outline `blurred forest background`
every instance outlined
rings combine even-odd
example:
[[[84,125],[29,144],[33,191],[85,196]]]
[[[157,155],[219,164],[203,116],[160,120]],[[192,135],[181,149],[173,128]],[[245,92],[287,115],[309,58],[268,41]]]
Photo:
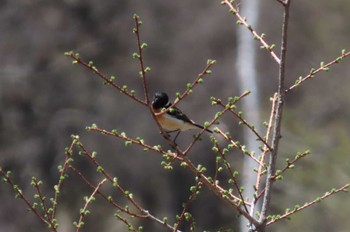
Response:
[[[149,46],[145,52],[146,65],[152,68],[149,78],[150,92],[165,91],[174,98],[175,93],[184,91],[187,82],[191,81],[202,71],[208,58],[217,59],[212,76],[179,106],[196,121],[201,123],[212,118],[218,108],[210,106],[210,96],[222,98],[239,95],[234,68],[236,48],[236,20],[219,1],[207,0],[178,1],[160,0],[139,1],[135,0],[106,0],[102,1],[84,0],[45,1],[41,0],[0,0],[0,163],[3,168],[14,171],[14,178],[28,195],[35,193],[30,185],[31,176],[36,176],[44,181],[46,194],[51,194],[58,177],[57,165],[64,161],[64,148],[70,144],[70,134],[79,134],[84,144],[90,149],[98,152],[98,158],[108,171],[119,178],[121,184],[132,192],[137,200],[160,219],[167,215],[172,223],[174,215],[181,212],[181,203],[188,198],[188,187],[194,183],[193,176],[188,171],[177,166],[173,172],[166,171],[160,166],[161,158],[151,153],[142,153],[139,148],[125,147],[123,142],[85,131],[85,126],[95,123],[101,127],[110,130],[126,131],[132,137],[141,136],[147,143],[166,146],[148,112],[112,89],[103,85],[92,73],[79,66],[72,65],[71,60],[62,54],[66,51],[73,50],[80,53],[85,60],[93,60],[96,66],[107,75],[116,75],[119,81],[142,93],[142,87],[138,76],[139,68],[137,61],[132,59],[131,54],[136,51],[136,43],[132,29],[134,25],[132,15],[137,12],[143,22],[141,37]],[[279,161],[282,166],[285,157],[293,157],[297,151],[311,150],[312,155],[300,161],[296,169],[287,173],[284,181],[275,185],[273,203],[275,213],[313,199],[334,187],[340,187],[350,180],[350,123],[349,59],[333,67],[330,72],[318,75],[288,95]],[[338,56],[343,48],[350,49],[350,0],[320,1],[293,0],[291,10],[287,75],[287,86],[292,85],[300,75],[306,75],[312,67],[318,67],[321,61],[329,61]],[[291,221],[285,221],[271,227],[271,231],[349,231],[350,200],[349,195],[339,194],[294,216]],[[48,231],[32,213],[28,213],[23,202],[15,199],[11,187],[1,184],[0,189],[0,231],[15,232]],[[223,204],[210,192],[204,191],[191,208],[198,225],[198,231],[207,230],[214,231],[220,228],[232,228],[237,232],[239,224],[234,212]],[[82,197],[92,192],[72,174],[64,187],[59,215],[60,231],[72,231],[72,221],[77,220],[83,203]],[[277,65],[264,50],[258,54],[258,65],[262,120],[267,122],[270,111],[269,97],[276,91]],[[255,29],[260,33],[267,33],[267,42],[279,44],[282,14],[282,7],[275,1],[265,1],[261,5],[260,25]],[[127,231],[126,227],[113,217],[113,209],[98,200],[92,204],[92,214],[87,217],[85,231]],[[208,136],[204,134],[203,141],[194,149],[193,158],[213,169],[215,155],[210,151],[211,145]],[[82,159],[78,165],[95,181],[102,179],[88,163]],[[224,118],[225,124],[236,140],[241,138],[238,125],[229,118]],[[146,231],[161,231],[158,225],[140,220]],[[243,157],[237,153],[234,165],[239,170]],[[179,144],[183,143],[192,136],[191,132],[180,136]]]

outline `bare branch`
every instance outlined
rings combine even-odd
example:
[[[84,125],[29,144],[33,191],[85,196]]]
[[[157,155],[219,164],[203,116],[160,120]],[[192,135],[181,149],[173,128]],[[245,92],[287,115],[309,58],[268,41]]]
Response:
[[[46,198],[42,192],[40,188],[40,186],[42,183],[42,181],[38,181],[36,178],[32,177],[32,184],[36,190],[37,191],[37,195],[40,201],[41,206],[43,211],[45,215],[45,218],[48,220],[49,224],[50,227],[53,228],[57,227],[57,224],[53,221],[55,220],[52,216],[50,211],[47,206],[47,204],[45,201]]]
[[[343,60],[341,59],[348,57],[350,54],[350,50],[349,52],[345,52],[345,50],[343,50],[341,56],[338,57],[326,64],[321,63],[320,67],[317,69],[311,69],[309,74],[304,77],[298,77],[300,78],[296,80],[295,84],[291,86],[287,89],[284,91],[287,93],[294,89],[307,80],[311,79],[312,78],[317,74],[323,71],[328,71],[330,66],[340,63]]]
[[[287,161],[287,163],[285,167],[280,171],[273,176],[272,177],[273,180],[275,180],[284,173],[284,172],[293,167],[296,162],[300,159],[310,154],[310,151],[306,151],[304,152],[296,155],[296,157],[291,161]]]
[[[260,141],[267,147],[269,151],[272,151],[272,149],[271,147],[260,134],[256,131],[255,127],[245,120],[240,113],[235,112],[234,110],[229,107],[228,110],[228,111],[236,117],[239,121],[245,125],[256,135],[259,140]],[[225,106],[222,102],[218,103],[220,106],[225,107]]]
[[[142,24],[138,15],[135,14],[133,18],[134,18],[135,22],[135,27],[133,31],[135,33],[137,41],[138,51],[139,52],[138,56],[137,56],[140,63],[141,72],[142,82],[143,80],[144,97],[144,101],[150,108],[150,100],[148,90],[148,86],[146,78],[146,70],[144,65],[143,56],[143,50],[145,46],[146,48],[146,44],[141,44],[140,33],[139,34],[140,27]]]
[[[196,198],[198,194],[198,192],[201,188],[202,187],[202,183],[200,181],[196,183],[196,185],[192,191],[191,189],[191,193],[187,201],[183,205],[183,209],[176,223],[175,222],[176,226],[174,229],[174,231],[177,231],[180,225],[184,219],[185,218],[185,214],[188,210],[189,206]]]
[[[57,210],[58,204],[58,199],[63,183],[66,178],[66,171],[69,164],[72,160],[71,158],[73,150],[74,147],[77,141],[78,137],[75,136],[72,138],[73,140],[68,149],[66,150],[65,155],[65,160],[63,166],[61,166],[59,167],[60,177],[59,177],[57,185],[54,186],[55,194],[55,195],[52,202],[53,206],[52,205],[53,210],[52,215],[52,220],[55,218]]]
[[[122,139],[129,142],[131,144],[135,144],[140,146],[144,148],[146,150],[144,151],[149,150],[154,151],[161,154],[165,154],[171,157],[180,161],[184,160],[183,159],[175,153],[170,153],[162,149],[161,147],[157,146],[152,146],[145,143],[144,142],[142,139],[133,139],[129,137],[124,133],[119,133],[113,130],[111,132],[97,127],[88,127],[88,130],[98,132],[102,134],[118,138]]]
[[[235,104],[245,97],[249,95],[251,93],[248,91],[243,92],[240,96],[233,98],[233,101],[226,105],[222,111],[218,113],[216,113],[214,117],[205,127],[207,127],[207,128],[211,126],[219,120],[231,107],[231,106]],[[205,132],[205,129],[202,129],[200,132],[191,143],[185,150],[183,153],[186,155],[188,154],[191,149],[199,139],[201,135]],[[219,99],[213,99],[212,97],[212,104],[221,104],[221,100]]]
[[[14,183],[14,182],[11,178],[9,173],[5,173],[1,167],[0,168],[0,174],[3,178],[3,181],[11,185],[13,189],[16,194],[16,198],[22,199],[29,209],[44,223],[49,227],[51,231],[56,232],[57,232],[57,225],[55,225],[52,227],[51,228],[52,222],[52,220],[48,221],[50,219],[45,219],[38,211],[30,202],[18,185]]]
[[[238,193],[240,198],[241,198],[242,202],[244,208],[247,213],[249,212],[247,205],[246,203],[245,205],[245,201],[243,196],[242,191],[239,185],[237,180],[236,175],[232,170],[230,163],[227,161],[226,156],[222,150],[217,142],[216,141],[214,145],[217,151],[221,156],[224,161],[225,161],[224,164],[229,173],[229,175]]]
[[[132,197],[128,196],[128,200],[135,206],[136,203],[136,208],[142,213],[140,214],[134,213],[132,212],[128,209],[126,209],[118,204],[110,197],[108,197],[100,191],[98,189],[96,193],[102,197],[102,198],[122,212],[133,217],[142,218],[146,218],[156,222],[156,223],[160,224],[165,227],[174,232],[174,228],[167,223],[157,218],[143,208],[133,200],[131,202]],[[69,164],[69,168],[77,174],[90,188],[95,189],[97,188],[89,181],[86,178],[82,173],[73,166]],[[124,190],[119,184],[114,182],[114,180],[110,181],[110,175],[108,175],[104,170],[102,173],[106,178],[106,179],[112,183],[114,187],[118,189],[122,194],[124,197],[126,194]],[[124,218],[117,214],[116,217],[123,222],[129,227],[132,225]],[[84,152],[91,161],[93,157],[88,156],[91,154],[87,154]],[[94,164],[96,165],[95,161]]]
[[[280,171],[276,171],[275,175],[271,177],[272,181],[275,181],[279,179],[279,177],[281,177],[283,173],[287,171],[289,169],[293,168],[294,164],[299,160],[304,157],[310,154],[309,150],[304,152],[296,155],[296,157],[291,161],[287,161],[287,163],[285,167],[281,170]],[[266,187],[258,194],[256,194],[256,201],[260,199],[261,197],[265,192]],[[257,190],[258,192],[258,187]]]
[[[177,99],[173,102],[171,106],[170,106],[166,109],[160,112],[155,114],[156,115],[158,116],[163,114],[170,110],[171,108],[176,106],[180,101],[190,94],[195,86],[202,82],[202,78],[206,75],[212,74],[210,68],[217,62],[214,60],[208,60],[206,66],[201,73],[199,73],[197,77],[192,83],[188,83],[186,90],[179,96],[177,96]]]
[[[259,162],[261,161],[257,159],[254,155],[250,153],[246,150],[245,146],[242,145],[237,143],[238,142],[233,141],[232,139],[219,129],[217,129],[218,133],[224,138],[228,141],[235,147],[241,150],[243,154],[247,155],[248,156],[251,158],[261,166],[263,167],[267,166],[262,162]]]
[[[259,230],[264,231],[266,219],[267,212],[270,207],[270,203],[272,191],[272,185],[273,181],[272,177],[275,175],[276,167],[276,162],[278,153],[279,143],[281,136],[281,125],[283,113],[283,109],[285,98],[285,71],[286,63],[287,45],[288,31],[289,15],[289,11],[291,0],[286,0],[286,4],[284,7],[284,11],[282,31],[281,55],[281,60],[279,68],[278,98],[277,102],[275,118],[274,119],[273,135],[272,146],[273,149],[270,155],[270,158],[268,166],[268,171],[264,196],[260,219],[261,226],[260,226]]]
[[[107,180],[105,177],[97,186],[94,190],[90,197],[86,199],[85,198],[86,202],[83,208],[81,209],[80,214],[79,220],[75,227],[77,227],[76,232],[79,232],[82,227],[83,223],[83,220],[88,211],[87,210],[88,205],[93,201],[95,196],[101,187]]]
[[[136,94],[131,91],[129,92],[126,88],[115,83],[115,82],[114,78],[109,78],[101,72],[90,62],[88,63],[82,60],[79,56],[79,54],[72,52],[66,52],[65,55],[73,59],[73,64],[77,63],[82,65],[93,72],[107,84],[113,87],[125,95],[137,102],[143,105],[147,105],[148,104],[134,95]]]
[[[273,48],[274,46],[267,44],[263,38],[264,37],[264,33],[263,35],[259,35],[252,27],[252,26],[248,24],[246,19],[240,15],[238,9],[235,8],[231,2],[232,1],[226,0],[222,1],[222,3],[227,5],[230,9],[230,13],[231,12],[239,19],[238,24],[241,24],[245,26],[253,35],[254,39],[257,39],[262,45],[261,47],[268,51],[274,60],[280,65],[281,61],[280,60],[273,50]]]
[[[299,207],[295,207],[295,209],[291,211],[287,212],[281,216],[278,217],[267,222],[267,225],[271,225],[280,220],[285,219],[296,213],[309,207],[315,204],[320,202],[320,201],[333,195],[340,192],[347,192],[350,185],[350,184],[347,184],[342,187],[337,189],[333,189],[329,192],[327,192],[321,197],[319,197],[312,201],[308,203],[305,203],[303,206]]]
[[[276,110],[277,92],[272,99],[272,104],[269,122],[267,126],[266,135],[265,134],[266,142],[269,142],[270,135],[272,128],[273,124],[273,120],[275,116]],[[260,165],[258,169],[257,175],[256,188],[256,193],[258,192],[260,188],[261,178],[263,170],[263,166]],[[265,157],[268,151],[271,151],[265,146],[264,145],[263,152],[261,155],[260,162],[263,163],[265,159]],[[256,200],[255,203],[257,202]]]

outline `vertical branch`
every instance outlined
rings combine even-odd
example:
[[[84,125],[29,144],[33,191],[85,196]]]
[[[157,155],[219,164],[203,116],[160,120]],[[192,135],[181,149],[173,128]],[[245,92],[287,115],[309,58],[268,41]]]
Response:
[[[199,193],[202,187],[202,184],[199,180],[196,184],[196,186],[192,186],[191,189],[191,193],[187,202],[183,203],[183,209],[179,217],[178,218],[177,222],[174,224],[176,225],[174,229],[174,231],[178,231],[178,229],[183,221],[186,217],[186,214],[188,210],[190,204],[195,200],[196,200],[197,196]],[[191,216],[190,216],[191,218],[193,217]],[[189,213],[188,215],[190,215]],[[188,220],[187,218],[186,220]]]
[[[133,31],[135,33],[137,41],[138,49],[138,53],[139,53],[137,57],[138,57],[140,63],[141,73],[142,81],[143,79],[144,96],[146,104],[150,107],[150,101],[148,91],[148,87],[146,77],[146,71],[143,60],[143,56],[142,52],[145,47],[147,47],[147,45],[146,43],[142,43],[141,45],[140,32],[139,34],[140,25],[142,25],[142,20],[141,22],[139,16],[135,14],[133,18],[134,18],[135,22],[135,27]]]
[[[267,126],[267,130],[266,132],[265,139],[268,144],[270,136],[270,135],[273,123],[275,112],[277,94],[275,94],[272,100],[272,104],[269,122]],[[263,170],[263,166],[259,166],[257,174],[256,187],[256,196],[258,196],[258,192],[260,188],[261,181],[261,177],[264,169]],[[267,153],[268,152],[273,150],[271,149],[269,149],[265,144],[261,155],[260,162],[263,163],[264,163],[265,157]],[[256,204],[258,199],[257,197],[254,203],[255,204]]]
[[[74,160],[71,157],[73,153],[73,148],[75,145],[77,141],[77,137],[74,136],[71,144],[65,153],[66,155],[64,163],[59,169],[60,175],[58,182],[54,187],[55,193],[53,200],[51,200],[52,202],[52,210],[53,208],[52,215],[51,220],[53,220],[55,218],[57,210],[58,203],[58,199],[63,183],[67,176],[66,172],[69,164],[70,163]]]
[[[170,146],[176,150],[177,152],[181,152],[180,151],[177,145],[171,140],[169,136],[160,125],[158,121],[151,105],[148,89],[147,79],[146,78],[146,73],[151,70],[150,69],[149,67],[145,67],[143,59],[143,49],[149,46],[145,43],[141,43],[140,34],[140,26],[142,25],[142,21],[141,21],[139,16],[135,14],[133,17],[135,21],[135,27],[133,30],[136,36],[138,50],[138,54],[134,54],[133,56],[139,60],[141,70],[140,72],[143,83],[144,95],[144,101],[146,104],[153,118],[157,124],[164,138],[169,142]]]
[[[38,181],[35,177],[32,177],[32,181],[31,183],[34,187],[36,189],[37,193],[34,198],[38,198],[40,202],[40,203],[44,216],[47,220],[49,224],[47,225],[52,228],[57,228],[58,224],[54,222],[57,220],[51,217],[51,212],[47,206],[46,202],[45,201],[46,197],[43,194],[40,188],[40,185],[42,185],[42,181]]]
[[[279,66],[279,77],[278,90],[276,114],[274,120],[272,147],[273,149],[270,155],[266,184],[266,188],[263,200],[263,204],[261,213],[260,218],[261,228],[263,232],[266,225],[266,220],[267,212],[270,207],[270,203],[272,190],[273,176],[275,175],[276,167],[276,163],[278,152],[279,142],[281,138],[281,125],[283,113],[283,109],[285,98],[285,71],[286,61],[288,28],[289,16],[289,12],[290,4],[291,0],[286,0],[283,5],[284,7],[284,12],[282,30],[281,55],[280,56],[281,62]]]
[[[80,211],[80,214],[79,221],[76,225],[76,232],[79,232],[83,225],[84,225],[83,221],[84,217],[90,212],[87,209],[89,205],[93,201],[94,201],[95,196],[98,192],[101,187],[107,180],[105,177],[97,186],[94,190],[90,197],[85,199],[86,201],[85,205],[84,206]]]

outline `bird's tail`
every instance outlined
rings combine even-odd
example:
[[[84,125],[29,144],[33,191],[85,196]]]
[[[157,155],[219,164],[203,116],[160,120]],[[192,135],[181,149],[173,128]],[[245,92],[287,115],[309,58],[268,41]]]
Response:
[[[193,125],[197,127],[205,130],[210,133],[213,133],[213,131],[211,131],[211,130],[200,125],[195,123],[192,123]]]

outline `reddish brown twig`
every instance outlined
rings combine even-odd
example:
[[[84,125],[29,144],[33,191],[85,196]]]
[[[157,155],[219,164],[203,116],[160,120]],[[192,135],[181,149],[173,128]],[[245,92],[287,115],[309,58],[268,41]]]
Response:
[[[273,120],[276,112],[276,105],[277,97],[277,93],[275,93],[273,98],[272,99],[272,104],[269,122],[267,126],[266,134],[265,136],[267,144],[269,141],[270,136],[273,124]],[[263,170],[267,170],[262,168],[264,167],[260,165],[257,172],[257,179],[255,189],[256,187],[255,195],[257,195],[258,191],[259,191],[261,182],[261,178]],[[265,159],[265,157],[268,151],[271,151],[265,146],[264,145],[263,151],[259,160],[260,160],[261,163],[263,163]],[[257,198],[254,202],[256,203],[257,202]]]
[[[323,64],[321,63],[320,67],[316,69],[311,69],[310,73],[304,77],[298,77],[300,78],[296,80],[295,84],[291,86],[287,89],[284,91],[287,93],[299,86],[304,82],[312,78],[317,74],[323,71],[328,71],[330,66],[340,63],[343,60],[341,59],[348,57],[350,54],[350,50],[349,52],[345,52],[345,50],[343,50],[341,56],[338,57],[326,64]]]
[[[292,161],[287,161],[287,163],[285,167],[281,170],[276,171],[275,175],[271,177],[272,181],[275,181],[279,179],[279,177],[281,177],[283,173],[292,168],[293,168],[295,163],[302,158],[310,154],[309,150],[304,152],[296,155]],[[258,201],[262,196],[265,192],[265,187],[258,195],[256,191],[256,201]]]
[[[241,16],[238,10],[233,5],[230,0],[226,0],[222,1],[222,3],[227,5],[230,9],[230,13],[231,11],[238,19],[237,25],[238,24],[240,24],[245,26],[252,34],[254,38],[255,39],[259,41],[262,45],[261,47],[268,51],[272,58],[279,64],[281,63],[280,58],[276,55],[274,51],[273,52],[274,45],[268,45],[263,38],[264,36],[264,34],[260,35],[256,32],[243,16]]]
[[[51,219],[50,221],[50,218],[45,219],[43,215],[41,215],[39,211],[31,204],[29,200],[25,195],[18,185],[14,183],[14,182],[11,178],[9,172],[8,174],[3,171],[1,167],[0,168],[0,174],[3,178],[4,182],[5,182],[12,186],[13,189],[16,194],[16,198],[17,197],[23,200],[23,201],[27,206],[37,217],[38,218],[49,227],[51,231],[56,232],[57,232],[57,226],[55,223],[54,225]]]
[[[123,133],[118,133],[115,131],[109,131],[95,127],[88,127],[88,130],[98,132],[102,134],[118,138],[122,139],[129,142],[131,144],[135,144],[140,146],[144,148],[145,149],[153,151],[158,153],[162,155],[165,154],[174,159],[176,159],[180,161],[182,161],[182,158],[175,153],[170,153],[164,150],[158,146],[152,146],[145,143],[144,142],[143,140],[139,140],[133,139],[125,135],[127,134]]]
[[[297,206],[293,209],[295,210],[290,211],[267,222],[267,225],[271,225],[280,220],[288,218],[292,215],[313,205],[320,202],[320,201],[333,195],[340,192],[347,192],[350,185],[350,184],[347,184],[342,187],[337,189],[333,189],[329,192],[327,192],[321,197],[319,197],[312,201],[308,203],[305,203],[303,206],[299,207]]]
[[[234,110],[229,107],[228,107],[228,111],[236,117],[239,121],[245,125],[256,135],[259,140],[260,141],[267,147],[269,151],[272,151],[272,149],[271,147],[260,134],[256,131],[255,127],[245,120],[240,113],[235,112]],[[227,108],[222,102],[221,102],[217,104],[221,106],[222,107]],[[234,104],[229,104],[229,106],[232,105]]]
[[[266,165],[255,157],[254,155],[246,150],[245,146],[241,145],[241,144],[234,141],[227,135],[219,129],[217,127],[217,132],[224,138],[228,141],[235,147],[242,151],[242,153],[253,159],[253,160],[261,166],[265,167]]]
[[[217,153],[219,153],[224,162],[223,162],[229,174],[231,182],[232,182],[236,189],[240,198],[241,198],[242,204],[246,212],[249,213],[249,211],[247,205],[243,196],[242,191],[238,183],[236,176],[232,170],[230,163],[227,161],[226,156],[222,150],[217,142],[214,142],[214,146]]]
[[[148,86],[146,76],[146,71],[143,59],[143,50],[146,45],[145,43],[141,44],[140,33],[139,34],[140,27],[142,23],[140,20],[139,16],[135,14],[133,17],[135,22],[135,27],[133,31],[135,33],[137,42],[138,51],[138,55],[137,57],[139,61],[141,70],[141,75],[143,83],[144,95],[144,101],[150,108],[150,100],[148,90]]]
[[[188,210],[189,206],[196,198],[199,193],[198,192],[201,188],[202,187],[202,183],[199,181],[194,188],[195,189],[191,189],[191,193],[187,201],[183,205],[183,209],[179,217],[178,218],[177,222],[174,224],[176,225],[174,229],[174,231],[177,231],[183,221],[185,217],[185,215]]]
[[[246,91],[238,97],[235,97],[231,103],[226,105],[223,110],[215,114],[214,118],[204,127],[208,128],[218,121],[226,112],[230,110],[231,106],[235,104],[245,97],[249,95],[251,93],[248,91]],[[183,153],[186,155],[190,152],[191,149],[199,139],[201,136],[205,131],[205,129],[202,129],[192,142],[189,145],[185,150]],[[221,104],[221,100],[219,99],[212,99],[212,104]]]
[[[85,216],[88,212],[87,207],[88,209],[89,204],[91,204],[95,197],[95,196],[101,187],[107,180],[105,177],[96,187],[92,193],[89,198],[85,199],[86,202],[85,203],[84,207],[81,209],[80,214],[79,220],[77,224],[76,225],[76,232],[79,232],[83,225],[83,220]]]
[[[36,193],[35,198],[39,198],[41,207],[42,207],[42,210],[45,215],[45,217],[48,221],[51,228],[57,228],[57,222],[53,222],[56,220],[51,216],[51,212],[48,208],[45,201],[46,197],[43,194],[40,188],[40,186],[42,183],[42,181],[38,181],[35,177],[32,177],[32,184],[36,190],[37,191],[37,195]]]
[[[93,72],[94,73],[106,83],[111,86],[118,90],[118,91],[132,99],[137,102],[143,105],[147,105],[148,104],[139,98],[137,98],[133,92],[129,92],[126,88],[120,85],[116,84],[114,79],[110,78],[109,78],[97,69],[91,62],[89,63],[86,62],[79,57],[79,54],[75,53],[71,51],[72,52],[66,52],[65,55],[73,59],[73,63],[78,63],[82,65]]]
[[[55,218],[58,204],[58,199],[63,183],[67,176],[66,173],[67,168],[69,163],[73,161],[72,160],[71,157],[73,152],[73,148],[78,140],[77,141],[78,137],[73,137],[73,140],[69,147],[65,152],[65,160],[63,166],[60,166],[59,168],[60,176],[57,185],[54,186],[55,193],[54,197],[52,201],[53,207],[52,205],[53,210],[52,215],[52,220]]]

